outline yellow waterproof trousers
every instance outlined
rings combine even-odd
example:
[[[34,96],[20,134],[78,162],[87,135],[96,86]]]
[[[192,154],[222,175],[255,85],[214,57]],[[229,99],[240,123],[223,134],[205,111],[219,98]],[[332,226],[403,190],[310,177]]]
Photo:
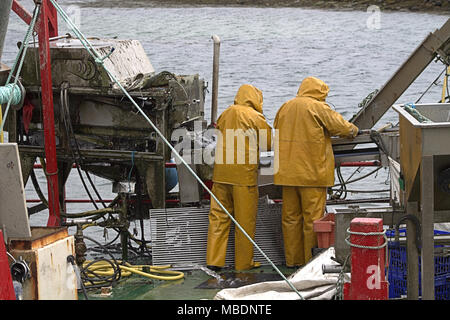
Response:
[[[283,186],[282,191],[283,200],[282,211],[282,229],[284,242],[286,265],[290,267],[297,266],[301,266],[307,263],[312,257],[312,248],[318,245],[316,235],[313,230],[313,222],[323,216],[325,210],[326,200],[326,187],[310,187],[288,186]]]
[[[236,220],[253,240],[255,232],[258,200],[258,186],[239,186],[214,182],[212,192],[227,210]],[[209,214],[209,222],[206,263],[210,266],[224,267],[225,263],[226,253],[230,228],[232,222],[230,218],[217,203],[214,199],[211,199],[211,206]],[[253,255],[253,245],[237,226],[235,228],[235,270],[246,270],[250,269],[254,266]]]

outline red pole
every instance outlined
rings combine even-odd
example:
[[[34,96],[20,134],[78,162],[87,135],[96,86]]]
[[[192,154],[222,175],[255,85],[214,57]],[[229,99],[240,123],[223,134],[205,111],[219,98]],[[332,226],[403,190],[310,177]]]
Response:
[[[380,161],[374,160],[376,161],[364,161],[346,162],[342,162],[338,165],[341,167],[370,167],[377,166],[377,167],[381,166],[381,165]]]
[[[351,258],[351,283],[344,284],[344,300],[388,300],[388,284],[385,279],[385,247],[382,246],[385,244],[385,239],[382,234],[383,230],[383,220],[378,218],[354,218],[351,222],[350,228]]]
[[[49,37],[57,36],[57,18],[55,9],[48,0],[44,0],[41,5],[40,18],[38,24],[39,50],[40,65],[41,87],[43,114],[44,140],[45,146],[46,170],[48,192],[49,216],[47,226],[51,227],[60,225],[60,211],[58,181],[58,170],[56,152],[55,132],[54,121],[54,112],[51,69],[51,63]]]
[[[0,300],[16,300],[15,293],[13,286],[13,283],[7,255],[6,252],[5,244],[2,231],[0,229]]]

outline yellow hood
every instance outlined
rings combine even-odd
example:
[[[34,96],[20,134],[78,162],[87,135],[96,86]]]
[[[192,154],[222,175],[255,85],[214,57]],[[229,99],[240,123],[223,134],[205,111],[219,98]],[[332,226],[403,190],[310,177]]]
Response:
[[[235,97],[234,104],[237,105],[241,105],[251,107],[260,113],[263,113],[263,108],[262,110],[263,102],[263,96],[261,90],[260,90],[253,86],[248,84],[243,84],[239,89]]]
[[[327,84],[321,80],[317,78],[313,77],[306,77],[302,82],[299,88],[297,95],[299,97],[310,97],[316,99],[320,101],[325,101],[329,91],[329,88]]]

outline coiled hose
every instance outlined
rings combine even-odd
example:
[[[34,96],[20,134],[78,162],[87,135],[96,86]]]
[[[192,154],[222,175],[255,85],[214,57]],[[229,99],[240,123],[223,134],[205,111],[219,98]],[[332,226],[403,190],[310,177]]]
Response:
[[[117,260],[118,264],[114,265],[108,260],[100,259],[102,260],[87,261],[83,264],[83,268],[86,272],[88,278],[97,277],[108,279],[111,279],[117,272],[117,268],[120,268],[121,277],[127,277],[136,274],[151,279],[172,281],[184,278],[184,273],[179,271],[167,270],[171,265],[160,266],[142,265],[132,265],[128,262]]]
[[[172,281],[184,278],[184,273],[179,271],[167,270],[171,265],[160,266],[142,265],[132,265],[126,261],[116,260],[115,258],[108,249],[97,241],[87,236],[83,236],[84,238],[93,242],[102,247],[109,256],[111,256],[111,259],[98,259],[84,262],[80,269],[80,274],[82,289],[87,299],[86,290],[103,287],[107,285],[112,285],[116,283],[121,279],[135,274],[148,278],[158,280]]]

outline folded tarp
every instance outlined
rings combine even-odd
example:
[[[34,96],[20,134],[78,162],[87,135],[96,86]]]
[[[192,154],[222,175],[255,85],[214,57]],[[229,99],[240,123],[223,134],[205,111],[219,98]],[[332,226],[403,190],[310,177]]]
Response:
[[[322,269],[323,265],[340,265],[330,258],[335,256],[334,248],[331,247],[319,255],[302,268],[291,275],[288,279],[300,293],[305,300],[328,300],[332,299],[336,293],[336,289],[339,275],[339,273],[329,273],[323,274]],[[283,280],[279,281],[273,281],[257,283],[237,288],[229,288],[219,291],[214,298],[216,300],[237,300],[241,299],[248,300],[296,300],[300,299],[299,295]],[[350,278],[350,274],[344,273],[344,280],[347,282]]]

